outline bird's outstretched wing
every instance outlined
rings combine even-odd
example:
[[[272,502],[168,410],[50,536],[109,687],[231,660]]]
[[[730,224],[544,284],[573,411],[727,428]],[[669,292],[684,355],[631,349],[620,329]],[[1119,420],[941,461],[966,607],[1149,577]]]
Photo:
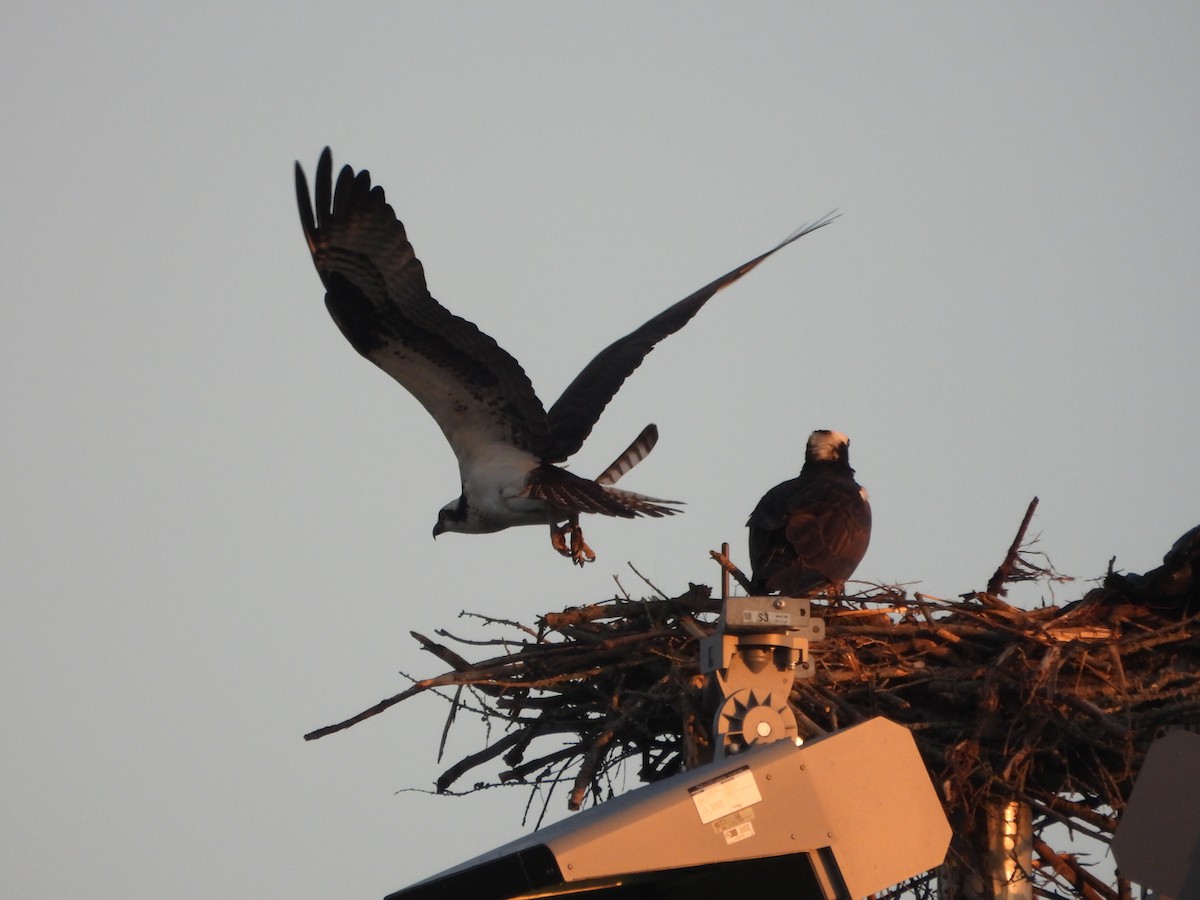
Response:
[[[422,267],[381,186],[372,187],[369,172],[343,167],[333,184],[331,151],[326,147],[316,168],[314,209],[303,169],[296,163],[296,189],[302,226],[317,270],[327,290],[326,303],[332,317],[355,349],[406,387],[438,423],[464,468],[486,447],[500,442],[542,456],[548,435],[546,413],[521,365],[476,325],[447,311],[429,294]]]
[[[561,461],[578,451],[590,433],[604,409],[628,376],[634,371],[659,341],[681,329],[714,294],[741,278],[778,250],[833,221],[838,214],[830,214],[815,222],[801,227],[773,248],[728,272],[646,322],[637,329],[609,345],[592,360],[564,391],[548,412],[551,444],[547,459]]]

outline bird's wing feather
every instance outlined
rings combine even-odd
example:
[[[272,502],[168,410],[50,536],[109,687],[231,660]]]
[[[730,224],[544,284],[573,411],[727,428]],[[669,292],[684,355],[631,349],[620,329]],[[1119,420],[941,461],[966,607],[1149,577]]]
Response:
[[[800,564],[818,569],[833,581],[845,580],[865,555],[866,547],[865,535],[869,535],[870,521],[870,509],[857,490],[825,491],[817,509],[810,507],[797,509],[789,516],[785,534]]]
[[[779,590],[799,593],[848,578],[865,554],[870,533],[871,512],[861,490],[853,481],[794,479],[775,487],[764,496],[750,518],[750,552],[755,590]]]
[[[296,187],[302,225],[315,266],[327,290],[326,303],[332,317],[354,348],[406,387],[436,420],[465,470],[487,444],[503,443],[540,454],[549,434],[545,411],[520,363],[472,323],[447,311],[429,294],[422,267],[381,187],[371,185],[369,172],[344,167],[333,185],[331,151],[326,147],[316,169],[314,211],[303,169],[296,163]]]
[[[749,552],[755,591],[765,592],[767,581],[791,549],[784,533],[788,504],[802,484],[799,479],[793,479],[775,486],[762,497],[748,519],[749,537]]]
[[[548,460],[565,460],[580,448],[611,398],[659,341],[681,329],[713,295],[745,275],[774,253],[801,237],[829,224],[837,216],[832,214],[798,229],[775,247],[728,272],[654,317],[632,332],[612,343],[598,354],[571,383],[549,410],[548,417],[552,444]]]

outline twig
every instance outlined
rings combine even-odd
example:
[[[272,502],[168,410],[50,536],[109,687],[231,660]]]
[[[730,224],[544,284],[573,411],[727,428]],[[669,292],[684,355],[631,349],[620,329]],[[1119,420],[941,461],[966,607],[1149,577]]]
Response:
[[[462,759],[444,772],[436,781],[437,792],[442,793],[463,774],[482,763],[499,756],[518,742],[521,736],[519,732],[513,732],[504,736],[494,743]]]
[[[315,740],[336,732],[343,730],[378,714],[412,696],[426,689],[418,682],[404,692],[382,701],[370,708],[337,724],[326,726],[315,730],[304,735],[306,741]]]
[[[664,600],[669,599],[665,592],[664,592],[655,585],[634,566],[631,562],[627,562],[627,564],[632,571],[649,587]]]
[[[444,724],[438,748],[437,757],[438,764],[442,760],[450,729],[456,718],[456,714],[459,708],[459,702],[465,686],[460,684],[456,689],[454,693],[446,720]]]
[[[611,716],[608,722],[584,755],[568,801],[568,808],[574,811],[582,807],[583,799],[597,772],[602,761],[614,738],[641,710],[645,703],[644,697],[631,702],[623,709]]]
[[[1035,496],[1030,503],[1015,537],[1003,561],[988,582],[986,590],[989,595],[996,596],[1005,596],[1008,592],[1004,585],[1018,576],[1020,563],[1020,550],[1025,539],[1025,535],[1040,499]]]
[[[486,624],[501,625],[525,632],[536,639],[541,639],[535,630],[514,620],[493,617],[464,610],[459,613],[460,617],[476,618],[481,620]]]
[[[1118,894],[1094,876],[1084,870],[1073,857],[1061,854],[1052,849],[1045,841],[1035,835],[1033,839],[1033,848],[1044,863],[1051,866],[1057,874],[1078,891],[1078,895],[1085,900],[1119,900]]]
[[[622,584],[618,575],[614,573],[612,577],[618,588],[626,600],[632,600],[631,596]]]
[[[751,592],[751,584],[749,578],[741,571],[739,567],[730,560],[727,555],[719,551],[710,551],[709,556],[718,563],[722,569],[733,577],[738,583],[741,588],[749,595]]]

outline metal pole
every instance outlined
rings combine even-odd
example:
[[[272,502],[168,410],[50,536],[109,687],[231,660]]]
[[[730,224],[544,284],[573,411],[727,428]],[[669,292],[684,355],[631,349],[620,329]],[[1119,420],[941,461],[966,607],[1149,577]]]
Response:
[[[721,599],[726,600],[729,596],[729,583],[730,575],[728,569],[722,564],[721,571]],[[723,542],[721,548],[721,552],[725,559],[729,559],[730,546],[728,542]]]
[[[1014,801],[989,809],[987,814],[988,834],[987,862],[992,877],[995,900],[1033,900],[1033,885],[1030,877],[1032,870],[1032,816],[1030,807],[1026,804]]]

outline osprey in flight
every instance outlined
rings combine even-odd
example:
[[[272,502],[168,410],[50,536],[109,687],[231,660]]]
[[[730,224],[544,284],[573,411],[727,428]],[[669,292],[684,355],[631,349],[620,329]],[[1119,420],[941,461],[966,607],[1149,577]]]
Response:
[[[547,412],[518,361],[472,323],[449,312],[429,294],[422,265],[380,186],[372,186],[369,172],[343,167],[334,184],[330,149],[324,149],[316,169],[314,206],[303,169],[296,163],[296,188],[302,227],[317,270],[326,288],[326,306],[352,347],[406,387],[435,419],[458,459],[462,495],[441,509],[433,532],[487,533],[518,525],[548,524],[554,548],[580,565],[596,558],[584,541],[578,521],[581,512],[625,517],[674,515],[680,502],[661,500],[612,487],[617,480],[651,451],[658,436],[653,424],[597,479],[584,478],[557,465],[579,450],[612,396],[658,342],[683,327],[715,292],[736,281],[777,250],[832,220],[832,215],[798,230],[776,247],[715,280],[605,348],[588,363]]]
[[[814,430],[807,443],[805,461],[799,476],[770,489],[759,502],[748,521],[750,558],[752,567],[751,595],[778,591],[787,596],[810,596],[832,587],[838,591],[864,557],[870,540],[871,512],[866,491],[855,482],[848,454],[849,438],[837,431]]]

